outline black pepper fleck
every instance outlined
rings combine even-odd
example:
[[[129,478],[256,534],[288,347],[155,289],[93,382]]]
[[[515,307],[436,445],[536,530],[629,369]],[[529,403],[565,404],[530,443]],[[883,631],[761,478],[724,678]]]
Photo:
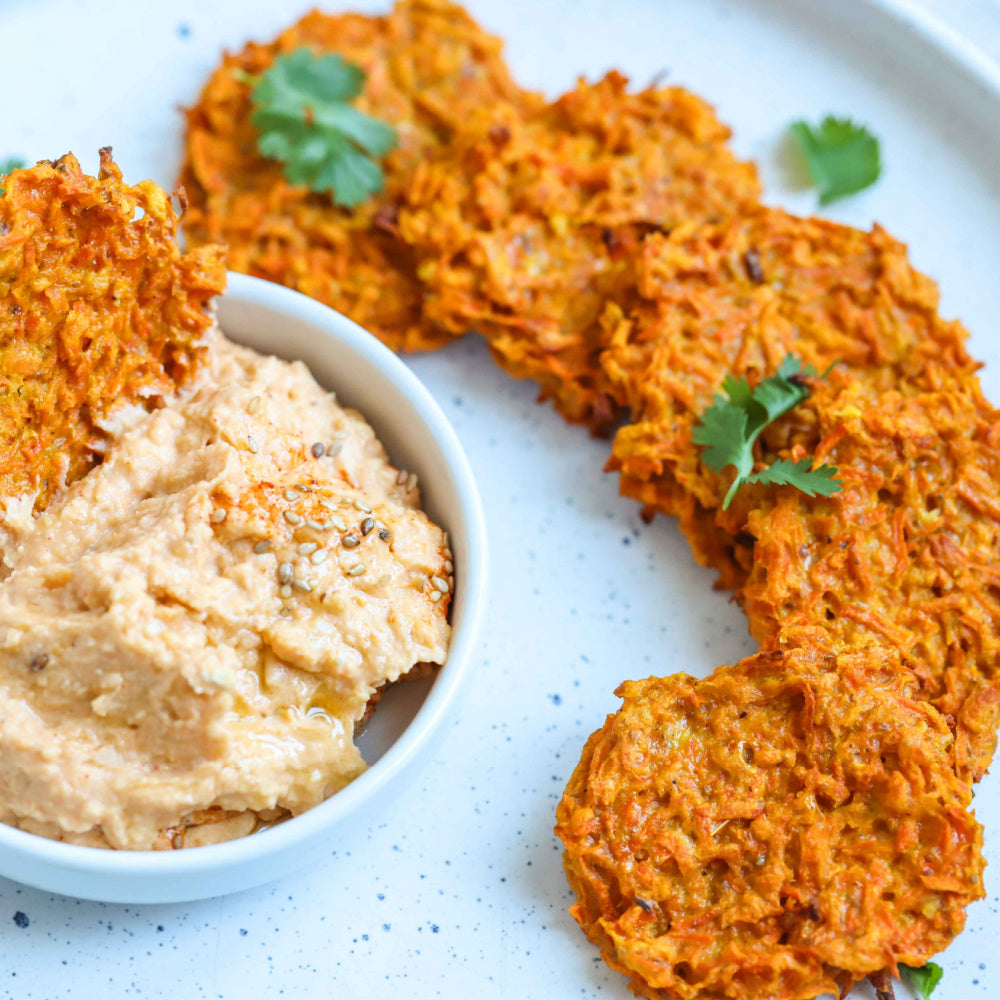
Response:
[[[756,249],[752,248],[747,250],[744,256],[744,262],[748,276],[755,284],[762,284],[765,280],[763,271],[761,265],[759,253]]]

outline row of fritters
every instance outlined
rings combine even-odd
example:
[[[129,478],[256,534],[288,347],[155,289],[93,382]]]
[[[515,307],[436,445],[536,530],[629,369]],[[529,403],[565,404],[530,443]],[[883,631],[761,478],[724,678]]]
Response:
[[[623,486],[653,509],[677,514],[697,553],[732,583],[763,651],[700,682],[683,674],[626,683],[618,690],[625,703],[589,741],[557,814],[567,874],[577,898],[573,914],[612,966],[631,975],[634,990],[650,998],[788,1000],[844,990],[861,978],[924,964],[962,929],[967,905],[983,895],[982,833],[970,810],[972,785],[985,771],[995,751],[1000,691],[997,669],[1000,615],[994,553],[1000,549],[1000,419],[980,395],[977,379],[941,352],[881,389],[889,369],[839,366],[794,412],[764,435],[762,460],[810,456],[837,466],[843,489],[829,498],[811,497],[790,488],[743,487],[728,510],[721,510],[727,480],[701,466],[690,438],[692,398],[680,372],[651,366],[640,381],[649,406],[616,438],[614,463],[623,468]],[[760,313],[737,324],[740,349],[760,350],[768,321]],[[791,325],[799,352],[812,354],[809,327]],[[666,323],[654,349],[669,354],[672,325]],[[697,368],[701,346],[694,341],[685,356]],[[717,339],[706,335],[704,371]]]
[[[736,160],[725,144],[730,134],[706,103],[678,86],[628,93],[626,78],[613,72],[593,85],[584,82],[551,104],[514,84],[502,59],[500,41],[483,32],[462,8],[439,0],[402,0],[385,16],[309,14],[268,45],[252,43],[224,59],[187,115],[186,156],[180,179],[190,202],[183,228],[190,243],[227,243],[231,268],[289,285],[343,312],[397,350],[436,348],[474,327],[488,338],[499,361],[518,377],[538,378],[572,419],[589,420],[603,402],[596,378],[603,301],[628,280],[635,248],[647,232],[729,217],[756,204],[761,190],[753,165]],[[385,191],[352,210],[333,208],[329,197],[286,182],[281,165],[260,155],[252,122],[252,80],[284,54],[303,48],[337,53],[368,73],[357,108],[395,127],[399,146],[384,159]]]
[[[903,247],[878,227],[871,233],[760,208],[736,220],[647,237],[637,258],[634,298],[606,306],[602,374],[632,418],[615,436],[609,467],[620,472],[622,491],[643,503],[645,512],[677,515],[699,561],[716,569],[745,610],[762,652],[699,682],[683,674],[623,684],[623,705],[589,741],[559,809],[557,832],[566,844],[565,867],[578,901],[572,913],[609,963],[630,976],[633,990],[656,1000],[789,1000],[845,990],[863,977],[896,975],[899,963],[920,967],[962,930],[967,905],[983,895],[982,831],[971,812],[971,790],[993,758],[1000,708],[1000,589],[994,554],[1000,550],[1000,415],[983,397],[961,324],[940,320],[936,285],[910,267]],[[814,498],[789,487],[744,486],[723,510],[732,472],[716,473],[703,464],[691,433],[727,374],[760,380],[790,352],[830,375],[809,380],[810,397],[760,436],[759,463],[808,458],[837,467],[840,492]]]
[[[460,9],[439,0],[403,0],[385,17],[309,15],[274,41],[227,56],[188,115],[187,157],[182,178],[191,199],[188,239],[229,242],[232,267],[293,286],[341,310],[398,349],[434,348],[475,327],[507,372],[536,380],[566,418],[602,433],[631,413],[615,438],[610,466],[648,513],[677,514],[699,560],[720,570],[720,583],[737,591],[763,652],[700,683],[682,675],[624,685],[625,706],[590,740],[558,814],[577,918],[610,962],[646,997],[695,1000],[804,998],[931,957],[961,929],[966,904],[982,895],[981,832],[970,812],[971,790],[994,754],[1000,697],[998,674],[1000,487],[998,415],[982,396],[960,324],[940,320],[936,286],[909,266],[904,247],[879,228],[866,233],[761,207],[755,169],[731,156],[727,130],[703,101],[676,87],[630,93],[615,73],[549,103],[513,84],[494,40]],[[361,109],[396,126],[400,146],[386,159],[386,191],[351,213],[291,185],[255,149],[248,78],[300,46],[339,53],[369,73]],[[843,489],[830,498],[810,498],[789,488],[746,487],[722,510],[729,476],[704,467],[691,431],[727,374],[759,381],[790,352],[831,375],[759,441],[760,460],[813,457],[836,465]]]

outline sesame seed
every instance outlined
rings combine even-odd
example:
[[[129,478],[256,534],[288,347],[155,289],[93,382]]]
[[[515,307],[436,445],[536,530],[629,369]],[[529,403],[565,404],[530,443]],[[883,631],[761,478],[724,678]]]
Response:
[[[295,511],[285,510],[283,514],[286,521],[293,526],[302,524],[302,520],[301,516],[294,512]]]
[[[444,565],[445,571],[450,574],[454,572],[454,566],[451,560],[447,560]]]
[[[214,510],[211,516],[212,523],[220,523],[226,519],[227,515],[227,510],[219,508]]]
[[[299,491],[305,493],[312,493],[313,491],[311,487],[305,484],[295,484],[294,488]]]
[[[254,554],[262,554],[267,553],[270,549],[270,540],[262,540],[255,543],[253,547]]]
[[[362,536],[366,536],[365,537],[373,531],[375,526],[375,522],[373,518],[369,516],[362,521],[360,528],[361,528]]]
[[[283,492],[283,496],[285,500],[292,503],[297,502],[298,498],[298,494],[292,490],[288,489]]]
[[[342,429],[334,432],[332,436],[337,439],[344,440],[348,435],[348,430]]]
[[[250,400],[247,407],[247,413],[253,414],[258,408],[262,399],[259,395],[255,395]]]
[[[311,448],[311,453],[314,458],[318,459],[322,458],[325,452],[325,445],[321,442],[315,442]]]
[[[348,534],[342,537],[342,544],[345,549],[355,549],[360,543],[360,539],[355,535]]]
[[[393,536],[391,530],[387,528],[384,528],[379,531],[379,538],[385,542],[391,542]]]
[[[450,588],[448,583],[443,578],[436,576],[431,576],[431,582],[437,589],[443,593],[447,593]]]
[[[279,612],[280,616],[285,617],[291,617],[292,613],[290,608],[286,607],[282,607]]]
[[[334,519],[329,519],[321,524],[321,528],[324,532],[328,532],[339,526]],[[342,524],[340,526],[342,530],[346,526]]]
[[[397,485],[401,485],[405,484],[408,478],[408,473],[405,469],[401,469],[397,471],[396,481]]]
[[[360,511],[369,514],[372,512],[372,508],[362,500],[355,498],[352,502],[355,508]]]
[[[328,510],[335,512],[339,509],[337,504],[327,499],[321,499],[319,502],[321,506],[322,506]]]
[[[441,592],[437,590],[432,590],[429,597],[432,602],[436,602],[440,600],[443,596]]]
[[[248,439],[247,443],[249,449],[252,454],[258,454],[260,450],[259,444],[258,443],[253,436],[248,435]]]
[[[418,482],[418,477],[416,473],[412,473],[409,477],[407,483],[407,490],[411,492],[416,489]]]
[[[329,553],[327,549],[320,549],[312,553],[310,560],[313,565],[320,565],[327,560]]]
[[[300,578],[297,578],[292,581],[292,585],[297,589],[303,592],[312,592],[312,587],[308,582]]]
[[[319,546],[314,542],[307,542],[299,545],[297,550],[300,555],[309,555],[316,551]]]
[[[356,577],[362,575],[366,572],[366,567],[362,564],[358,564],[347,570],[347,575],[351,577]]]
[[[323,525],[319,522],[314,519],[309,518],[305,522],[305,526],[313,530],[318,531],[323,530]]]
[[[290,585],[285,584],[280,587],[280,597],[285,598],[290,597],[292,593],[292,589]]]
[[[336,441],[327,446],[327,454],[331,457],[335,457],[340,454],[343,448],[343,442],[339,441]]]
[[[292,563],[288,562],[282,562],[277,569],[277,574],[279,583],[286,584],[292,581],[294,573],[294,567]]]

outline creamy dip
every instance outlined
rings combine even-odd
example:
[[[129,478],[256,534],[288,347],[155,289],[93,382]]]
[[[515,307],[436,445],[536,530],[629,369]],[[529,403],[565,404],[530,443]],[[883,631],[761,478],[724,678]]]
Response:
[[[421,512],[416,478],[392,466],[369,424],[320,388],[303,365],[260,356],[213,333],[209,362],[183,396],[152,412],[119,412],[104,461],[36,517],[31,516],[32,497],[0,504],[0,819],[43,836],[98,846],[135,849],[188,846],[250,833],[261,820],[300,813],[335,793],[366,768],[352,737],[372,694],[421,663],[443,663],[449,644],[447,616],[453,569],[445,535]]]

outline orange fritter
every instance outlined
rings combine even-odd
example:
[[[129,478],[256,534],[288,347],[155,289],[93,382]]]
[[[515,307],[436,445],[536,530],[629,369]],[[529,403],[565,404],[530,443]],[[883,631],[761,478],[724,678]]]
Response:
[[[793,488],[744,488],[717,521],[728,534],[745,533],[753,542],[753,566],[739,594],[753,634],[765,648],[802,643],[851,650],[882,641],[897,648],[918,682],[918,696],[933,702],[952,723],[956,736],[956,763],[963,778],[979,780],[995,752],[1000,718],[1000,505],[1000,414],[982,399],[974,379],[965,391],[945,390],[909,394],[899,388],[873,396],[865,382],[841,373],[815,386],[811,397],[790,414],[783,431],[788,438],[774,457],[799,458],[810,456],[837,467],[842,490],[829,497],[809,497]]]
[[[746,577],[749,553],[715,525],[714,515],[731,481],[732,469],[719,473],[706,469],[690,436],[727,374],[747,377],[751,383],[774,372],[789,351],[821,371],[837,361],[876,390],[968,382],[978,366],[965,351],[966,332],[959,323],[939,318],[937,285],[910,266],[904,246],[878,226],[868,233],[823,220],[797,218],[779,210],[762,209],[723,226],[681,228],[668,237],[653,234],[644,243],[639,269],[639,299],[629,310],[610,303],[603,317],[611,345],[601,359],[611,382],[631,408],[631,423],[618,431],[609,468],[621,471],[621,492],[644,503],[648,514],[662,512],[678,516],[700,562],[720,569],[722,586],[735,587]]]
[[[203,336],[212,321],[204,309],[213,296],[224,290],[225,274],[220,247],[207,247],[182,255],[175,244],[177,218],[167,195],[151,181],[126,186],[108,148],[102,151],[99,177],[86,177],[73,155],[11,172],[4,180],[5,195],[0,196],[0,497],[34,496],[39,510],[62,485],[84,474],[99,457],[106,442],[101,423],[117,403],[155,404],[156,398],[170,394],[191,375],[203,349]]]
[[[632,286],[637,243],[649,232],[693,220],[707,223],[755,206],[760,190],[754,166],[736,160],[726,145],[730,132],[699,97],[677,87],[628,92],[626,78],[614,72],[595,84],[583,83],[553,103],[531,112],[500,106],[483,108],[440,154],[419,167],[409,193],[409,207],[400,215],[400,231],[421,257],[420,275],[427,285],[427,315],[457,335],[473,327],[487,337],[496,361],[514,376],[538,380],[542,392],[569,421],[587,423],[598,432],[613,423],[620,400],[609,388],[598,363],[603,333],[598,321],[606,298]]]
[[[444,142],[478,106],[503,99],[519,105],[537,100],[513,84],[501,56],[501,42],[482,31],[463,9],[444,0],[401,0],[388,15],[375,17],[352,13],[329,15],[314,10],[268,44],[249,43],[239,53],[226,55],[203,89],[197,104],[187,111],[186,157],[180,178],[192,203],[183,230],[191,243],[220,242],[228,244],[230,268],[287,285],[340,310],[395,349],[417,350],[441,346],[451,335],[424,321],[413,253],[397,237],[397,214],[415,166]],[[247,75],[254,76],[268,69],[277,56],[305,47],[319,53],[336,53],[367,72],[367,81],[355,107],[397,128],[399,146],[384,159],[385,191],[351,210],[334,206],[329,195],[312,193],[283,179],[281,165],[258,154]]]
[[[941,714],[915,697],[913,680],[888,650],[833,657],[811,650],[757,655],[701,681],[683,674],[622,684],[623,705],[588,742],[559,809],[556,831],[565,843],[564,865],[578,902],[570,910],[610,966],[630,976],[633,991],[652,1000],[792,1000],[840,992],[867,975],[905,963],[917,967],[948,944],[964,925],[964,907],[982,896],[981,829],[969,809],[971,793],[952,768],[952,736]]]

